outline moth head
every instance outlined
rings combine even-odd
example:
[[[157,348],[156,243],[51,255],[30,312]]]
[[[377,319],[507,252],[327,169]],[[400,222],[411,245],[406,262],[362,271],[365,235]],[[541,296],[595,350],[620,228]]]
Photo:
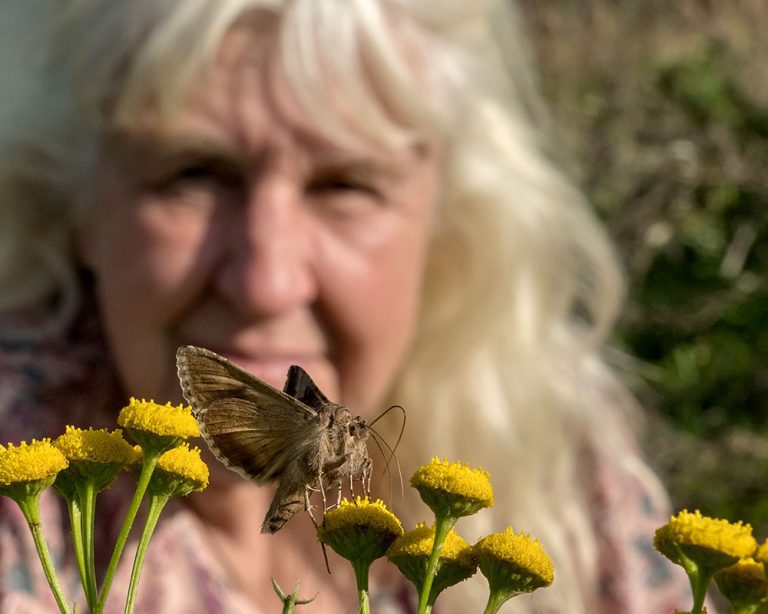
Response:
[[[348,434],[354,439],[367,439],[369,430],[369,427],[365,419],[356,416],[348,425]]]

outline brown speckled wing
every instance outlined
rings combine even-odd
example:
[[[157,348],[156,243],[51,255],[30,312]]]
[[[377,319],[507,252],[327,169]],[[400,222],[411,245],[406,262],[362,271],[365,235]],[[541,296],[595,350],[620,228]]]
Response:
[[[244,477],[260,483],[278,479],[289,464],[306,453],[318,441],[321,428],[317,412],[297,399],[260,380],[223,357],[209,350],[193,346],[181,346],[177,352],[177,370],[184,398],[190,403],[204,438],[215,455],[223,464]]]

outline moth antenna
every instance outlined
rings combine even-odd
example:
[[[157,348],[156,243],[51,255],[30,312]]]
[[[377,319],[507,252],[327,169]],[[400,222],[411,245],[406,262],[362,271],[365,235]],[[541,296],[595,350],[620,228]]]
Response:
[[[403,415],[403,423],[401,429],[401,436],[404,429],[406,420],[406,414],[405,410],[402,406],[398,405],[392,405],[383,411],[367,425],[371,426],[384,417],[393,409],[400,409]]]
[[[388,448],[391,452],[391,456],[394,456],[403,436],[406,424],[407,416],[405,409],[399,405],[392,405],[381,413],[372,421],[367,426],[380,437],[382,436],[372,428],[374,424],[389,413],[392,409],[399,409],[402,413],[403,419],[398,437],[394,447],[394,449],[387,445]]]
[[[404,492],[402,472],[399,460],[396,455],[396,451],[401,443],[405,430],[407,419],[407,412],[401,405],[392,405],[383,412],[368,426],[371,426],[378,420],[394,409],[398,409],[401,411],[403,420],[402,421],[400,430],[396,441],[394,447],[389,446],[381,435],[373,429],[370,430],[377,433],[390,451],[390,458],[394,458],[397,465],[400,484],[401,486],[401,496],[404,496]]]
[[[398,470],[398,476],[401,488],[401,496],[404,496],[404,487],[401,467],[396,455],[396,451],[403,437],[407,419],[407,414],[404,408],[400,405],[392,405],[382,412],[368,424],[372,434],[374,434],[379,438],[373,437],[384,456],[384,453],[378,440],[386,446],[390,453],[389,458],[385,458],[385,469],[389,471],[391,459],[394,459]],[[385,439],[373,427],[374,424],[385,416],[394,409],[398,409],[401,411],[403,418],[397,440],[394,447],[389,446]],[[390,497],[391,495],[391,472],[390,475]]]
[[[388,473],[390,478],[390,498],[391,496],[391,478],[390,463],[393,458],[398,470],[398,475],[401,488],[401,496],[404,496],[404,486],[401,467],[395,451],[375,429],[371,428],[372,438],[381,452],[385,462],[385,469]],[[381,443],[390,451],[389,457],[385,456]]]
[[[388,497],[391,505],[392,487],[391,473],[390,469],[389,460],[386,455],[379,440],[381,436],[373,429],[371,429],[371,436],[374,442],[381,453],[383,459],[385,464],[384,469],[388,476],[389,492]]]

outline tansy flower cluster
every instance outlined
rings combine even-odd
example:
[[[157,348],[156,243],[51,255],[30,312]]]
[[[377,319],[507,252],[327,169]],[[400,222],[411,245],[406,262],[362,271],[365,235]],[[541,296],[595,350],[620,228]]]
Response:
[[[481,469],[471,469],[463,464],[433,457],[428,464],[418,469],[411,478],[410,484],[418,490],[423,500],[435,514],[449,514],[455,517],[471,515],[483,508],[493,506],[493,493],[489,474]]]
[[[493,491],[487,471],[436,457],[415,472],[410,481],[434,515],[434,524],[420,523],[412,530],[404,532],[400,522],[381,502],[358,497],[355,501],[343,500],[339,506],[326,514],[323,525],[318,528],[318,538],[352,563],[357,579],[361,613],[370,612],[367,594],[368,570],[373,560],[385,555],[416,588],[419,596],[418,614],[430,613],[436,600],[445,590],[475,574],[480,560],[480,570],[487,578],[490,590],[484,613],[493,614],[512,596],[552,584],[554,577],[553,565],[540,543],[524,534],[515,534],[511,528],[484,538],[473,546],[455,531],[454,526],[459,518],[473,514],[493,504]],[[286,595],[278,591],[285,603]]]
[[[34,440],[30,443],[22,442],[17,446],[11,443],[6,446],[0,445],[0,494],[11,496],[15,488],[35,483],[48,481],[55,477],[60,471],[68,466],[68,462],[65,456],[51,444],[50,439],[46,438],[39,441]]]
[[[527,585],[514,588],[519,592],[527,592],[528,587],[533,585],[537,588],[543,586],[548,586],[554,581],[554,567],[551,560],[538,540],[533,539],[525,533],[515,533],[512,527],[507,527],[502,532],[482,538],[477,544],[475,550],[478,557],[480,567],[488,578],[498,583],[513,581],[520,577]]]
[[[176,447],[184,440],[191,437],[200,437],[200,432],[197,423],[192,414],[191,407],[182,405],[174,406],[169,403],[162,405],[157,404],[152,401],[139,400],[131,397],[128,405],[121,410],[118,417],[118,425],[126,429],[142,448],[146,447],[170,449]]]
[[[105,429],[95,430],[91,428],[84,430],[70,425],[65,428],[65,433],[57,438],[54,444],[65,456],[71,462],[76,461],[125,465],[129,464],[137,458],[134,448],[122,437],[122,431],[118,429],[111,432]]]
[[[65,432],[52,442],[49,438],[0,446],[0,495],[11,497],[20,507],[28,523],[47,579],[60,611],[69,614],[71,610],[57,577],[40,521],[39,502],[41,492],[51,485],[67,502],[76,560],[86,598],[87,608],[92,614],[102,614],[113,578],[128,536],[142,501],[148,492],[149,502],[145,526],[136,552],[125,610],[132,613],[144,555],[161,510],[170,497],[184,495],[194,490],[202,490],[208,485],[208,469],[201,459],[199,448],[190,449],[184,440],[200,434],[190,408],[131,398],[129,403],[119,414],[118,423],[139,445],[134,447],[125,440],[121,430],[82,429],[67,425]],[[94,523],[97,494],[109,486],[122,470],[137,468],[137,486],[100,587],[96,577],[94,536],[96,532]]]
[[[205,489],[210,475],[198,448],[191,448],[185,440],[199,435],[198,425],[189,407],[132,398],[119,413],[118,430],[69,427],[57,438],[0,446],[0,494],[13,498],[23,511],[33,535],[46,577],[62,614],[71,614],[70,605],[59,583],[40,523],[39,494],[51,485],[67,502],[75,554],[89,613],[102,614],[121,555],[143,499],[147,501],[145,521],[135,555],[124,611],[133,613],[143,561],[160,514],[169,499]],[[385,556],[416,586],[419,594],[418,614],[430,613],[438,597],[447,589],[480,571],[487,577],[490,591],[484,613],[493,614],[512,596],[550,585],[554,577],[552,563],[539,542],[509,528],[480,540],[473,546],[453,529],[458,520],[493,504],[493,491],[487,471],[435,457],[413,474],[410,482],[433,513],[434,523],[420,523],[407,533],[399,520],[382,501],[362,497],[342,500],[338,506],[328,511],[317,531],[318,539],[351,562],[356,576],[361,614],[369,613],[368,576],[372,562]],[[101,582],[96,575],[94,536],[98,533],[94,524],[98,493],[105,489],[126,469],[138,482]],[[286,595],[273,580],[274,589],[284,604],[284,613],[312,600],[298,600],[297,589]],[[138,444],[131,446],[122,433]]]
[[[693,594],[693,607],[690,614],[700,614],[707,611],[704,605],[707,590],[714,579],[723,595],[730,601],[736,614],[744,614],[768,611],[768,584],[762,558],[768,551],[767,545],[758,546],[749,524],[704,516],[696,509],[693,513],[683,509],[655,532],[654,545],[659,552],[675,563],[683,567],[689,578]]]
[[[425,583],[428,564],[435,541],[435,529],[420,522],[415,529],[406,533],[394,542],[387,553],[388,559],[397,566],[401,573],[421,591]],[[474,575],[477,569],[477,561],[471,545],[451,528],[444,541],[439,556],[439,564],[426,602],[430,609],[439,595],[446,589]]]

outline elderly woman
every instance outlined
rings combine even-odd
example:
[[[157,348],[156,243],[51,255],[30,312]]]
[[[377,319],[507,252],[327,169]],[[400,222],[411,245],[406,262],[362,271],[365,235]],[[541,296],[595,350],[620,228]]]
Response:
[[[555,585],[508,607],[510,612],[641,613],[669,611],[686,603],[683,583],[651,549],[652,529],[664,521],[664,496],[638,454],[629,425],[630,399],[600,359],[601,345],[620,304],[621,280],[611,247],[583,201],[541,152],[532,123],[524,49],[509,3],[455,0],[74,0],[50,4],[53,28],[38,95],[23,106],[0,162],[0,413],[3,441],[58,434],[65,424],[108,426],[129,395],[181,402],[173,353],[184,343],[210,348],[279,388],[291,363],[303,366],[329,398],[369,418],[394,401],[407,409],[407,428],[398,456],[406,474],[436,454],[488,468],[496,489],[496,506],[462,522],[461,531],[470,539],[511,524],[540,538],[556,565]],[[296,517],[274,536],[259,533],[272,492],[216,470],[210,488],[166,513],[149,550],[137,608],[141,612],[263,612],[277,607],[269,578],[316,596],[311,612],[350,611],[355,601],[354,579],[340,563],[327,575],[308,519]],[[47,613],[52,605],[20,517],[5,500],[0,505],[0,610]],[[408,591],[386,565],[373,578],[372,607],[377,612],[408,611]],[[479,579],[452,589],[441,612],[475,611],[486,591]],[[127,494],[118,485],[100,499],[99,526],[107,543]],[[394,498],[392,505],[408,525],[426,518],[422,505]],[[46,527],[61,522],[56,498],[43,499]],[[67,566],[65,534],[49,530],[54,550]]]

